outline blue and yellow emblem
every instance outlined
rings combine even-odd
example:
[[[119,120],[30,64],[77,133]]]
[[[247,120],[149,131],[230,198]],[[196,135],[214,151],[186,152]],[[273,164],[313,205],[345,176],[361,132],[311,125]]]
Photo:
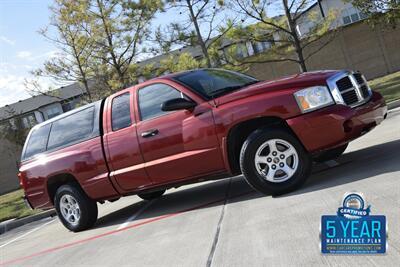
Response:
[[[385,253],[387,245],[386,221],[386,217],[382,215],[370,215],[371,210],[371,206],[366,204],[365,198],[361,192],[349,192],[343,195],[342,206],[338,208],[336,215],[323,215],[321,219],[321,252],[328,254],[370,254]]]

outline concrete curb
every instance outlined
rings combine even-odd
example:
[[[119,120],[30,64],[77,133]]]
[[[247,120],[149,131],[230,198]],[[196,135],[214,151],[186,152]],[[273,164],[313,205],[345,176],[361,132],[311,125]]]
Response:
[[[388,110],[394,109],[395,108],[400,107],[400,98],[399,100],[395,100],[388,103],[387,104]]]
[[[19,219],[10,220],[0,223],[0,234],[2,234],[11,230],[29,223],[43,219],[43,218],[52,217],[56,215],[56,211],[54,209],[46,211],[30,216],[29,216]]]

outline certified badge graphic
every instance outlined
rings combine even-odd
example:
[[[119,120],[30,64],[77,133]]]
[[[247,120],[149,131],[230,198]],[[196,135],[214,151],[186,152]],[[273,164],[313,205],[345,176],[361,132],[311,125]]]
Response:
[[[345,217],[349,219],[356,219],[360,218],[364,216],[368,216],[370,212],[370,206],[369,206],[365,209],[364,210],[365,203],[364,198],[362,193],[355,193],[349,192],[351,193],[346,193],[343,198],[342,205],[337,211],[337,215]]]
[[[381,215],[370,215],[371,206],[366,203],[364,195],[359,192],[349,192],[344,194],[341,206],[337,211],[337,215],[323,215],[321,219],[321,252],[328,254],[370,254],[385,253],[387,245],[386,220],[385,216]]]

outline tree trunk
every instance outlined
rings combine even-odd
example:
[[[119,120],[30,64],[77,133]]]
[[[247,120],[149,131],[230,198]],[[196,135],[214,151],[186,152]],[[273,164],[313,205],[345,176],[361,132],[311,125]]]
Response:
[[[119,82],[123,85],[123,88],[125,85],[125,79],[124,74],[121,69],[122,67],[117,59],[117,57],[114,51],[114,46],[111,34],[110,34],[105,17],[103,7],[103,3],[98,0],[97,1],[97,2],[99,9],[102,22],[104,30],[106,34],[108,45],[108,49],[112,59],[113,63],[114,64],[112,64],[115,69],[117,73]]]
[[[307,69],[303,53],[303,49],[301,45],[300,39],[297,32],[296,27],[296,21],[293,20],[289,6],[287,0],[283,0],[283,5],[285,10],[285,14],[287,18],[291,34],[292,40],[293,38],[293,43],[292,43],[295,49],[295,51],[297,55],[299,67],[301,72],[307,72]]]
[[[197,41],[202,50],[204,56],[206,60],[207,67],[210,68],[212,67],[210,56],[209,56],[207,47],[203,40],[198,22],[193,10],[193,7],[190,1],[192,0],[186,0],[189,10],[191,19],[194,25],[196,31],[197,37]]]

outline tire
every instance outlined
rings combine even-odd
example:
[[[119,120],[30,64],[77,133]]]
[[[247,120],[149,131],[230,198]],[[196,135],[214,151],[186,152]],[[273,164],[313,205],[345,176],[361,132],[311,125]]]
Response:
[[[91,199],[78,187],[73,185],[67,184],[59,187],[56,193],[54,201],[55,207],[59,218],[65,227],[70,230],[74,232],[78,232],[92,227],[95,223],[97,219],[98,213],[97,202]]]
[[[256,190],[264,194],[278,195],[293,191],[301,186],[306,180],[310,174],[312,162],[310,156],[305,150],[300,142],[292,135],[283,129],[278,128],[276,129],[259,129],[252,133],[243,144],[240,155],[240,164],[241,170],[248,184]],[[277,149],[272,149],[274,147]]]
[[[144,200],[149,200],[147,201],[151,200],[156,199],[162,196],[166,191],[167,190],[159,190],[161,191],[157,191],[148,193],[141,193],[137,195]]]
[[[317,156],[313,158],[314,161],[319,163],[335,159],[342,155],[346,149],[348,145],[347,142],[346,144],[336,148],[325,151],[321,153]]]

